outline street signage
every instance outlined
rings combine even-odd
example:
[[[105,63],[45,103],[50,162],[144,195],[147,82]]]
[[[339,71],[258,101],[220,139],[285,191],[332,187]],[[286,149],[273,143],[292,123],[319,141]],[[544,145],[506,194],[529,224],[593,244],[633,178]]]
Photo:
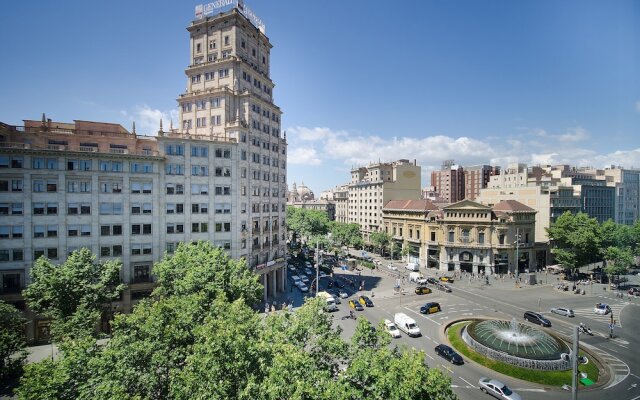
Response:
[[[229,6],[229,9],[234,7],[242,14],[256,27],[264,34],[266,30],[266,27],[264,23],[250,8],[245,5],[243,0],[217,0],[213,2],[205,4],[200,4],[195,6],[195,19],[198,20],[213,14],[215,10],[220,10]]]

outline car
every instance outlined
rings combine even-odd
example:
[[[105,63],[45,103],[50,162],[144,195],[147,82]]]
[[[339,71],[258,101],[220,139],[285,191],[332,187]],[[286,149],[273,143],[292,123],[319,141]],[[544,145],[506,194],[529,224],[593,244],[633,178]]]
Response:
[[[305,265],[310,268],[312,267],[312,266],[311,262],[307,261],[305,261]]]
[[[441,311],[441,306],[436,302],[429,302],[420,307],[420,313],[425,314],[429,314],[439,312]]]
[[[389,333],[392,338],[397,338],[401,337],[401,335],[400,331],[396,325],[391,321],[385,318],[384,323],[384,329]]]
[[[374,305],[372,301],[366,296],[362,295],[363,296],[359,296],[358,301],[361,305],[363,305],[367,307],[373,307]]]
[[[300,291],[303,292],[308,292],[309,290],[309,288],[304,283],[300,282],[297,286]]]
[[[309,268],[305,268],[304,273],[305,271],[305,274],[309,276],[314,275],[315,277],[315,271]]]
[[[301,280],[299,276],[295,275],[291,275],[290,277],[294,284],[297,285],[298,285],[298,284]]]
[[[341,304],[340,296],[338,294],[331,292],[330,293],[334,299],[335,303],[337,304]]]
[[[599,315],[605,315],[610,313],[611,311],[611,309],[609,305],[605,303],[597,303],[594,308],[594,312]]]
[[[544,327],[551,327],[551,322],[546,318],[540,314],[532,311],[526,311],[524,314],[524,318],[526,321],[540,325]]]
[[[447,283],[453,283],[454,279],[455,278],[447,276],[443,276],[439,278],[440,282]]]
[[[386,268],[393,271],[397,271],[398,270],[397,267],[392,264],[388,264]]]
[[[335,281],[335,285],[339,288],[341,289],[345,287],[344,283],[341,280],[337,279]]]
[[[450,347],[446,345],[442,344],[438,344],[434,349],[437,354],[447,360],[453,364],[460,365],[464,364],[464,361],[461,356]]]
[[[448,293],[452,292],[452,290],[450,286],[446,284],[442,283],[438,283],[436,286],[438,290],[444,291],[444,292]]]
[[[427,283],[430,284],[434,284],[434,285],[438,283],[438,281],[433,277],[428,277],[427,279]]]
[[[304,275],[302,275],[301,274],[300,279],[304,284],[309,284],[309,282],[310,282],[308,277]]]
[[[559,307],[555,308],[551,308],[550,311],[552,313],[559,314],[557,315],[562,315],[568,317],[574,317],[575,315],[573,310],[571,309]]]
[[[294,265],[290,264],[288,266],[289,271],[294,272],[296,271],[296,267]]]
[[[427,278],[422,277],[417,279],[416,278],[416,283],[422,285],[428,284],[427,283]]]
[[[342,290],[339,290],[338,288],[337,293],[340,298],[346,298],[348,297],[348,293]]]
[[[490,379],[486,377],[480,377],[478,384],[481,391],[486,394],[489,394],[499,399],[516,400],[521,400],[521,398],[518,394],[514,392],[504,384],[499,381],[494,379]]]
[[[425,286],[417,286],[415,289],[415,293],[420,295],[423,294],[428,294],[432,293],[432,290],[429,288]]]
[[[328,275],[323,271],[319,271],[319,277],[327,277]]]
[[[349,300],[349,306],[357,311],[363,311],[364,309],[360,303],[360,302],[354,299],[350,299],[352,300]]]
[[[640,289],[637,287],[633,287],[628,290],[628,294],[631,295],[640,296]]]

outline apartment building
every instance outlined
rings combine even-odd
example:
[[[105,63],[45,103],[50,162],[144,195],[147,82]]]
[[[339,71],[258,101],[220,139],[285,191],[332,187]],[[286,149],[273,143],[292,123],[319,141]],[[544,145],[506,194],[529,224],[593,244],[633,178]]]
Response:
[[[454,164],[454,160],[445,160],[442,165],[441,170],[437,171],[432,171],[431,176],[431,185],[434,189],[446,202],[451,203],[457,202],[465,198],[465,180],[464,169],[462,166]]]
[[[348,214],[349,216],[349,189],[348,185],[340,185],[332,190],[333,194],[333,200],[335,204],[335,221],[342,223],[349,223]]]
[[[520,272],[531,271],[546,265],[538,263],[537,249],[534,240],[536,210],[516,201],[502,201],[491,207],[468,200],[440,207],[428,200],[395,200],[387,202],[383,210],[383,219],[384,229],[400,245],[409,246],[408,262],[417,262],[421,267],[450,272],[457,271],[488,275],[515,272],[518,265]]]
[[[467,166],[463,168],[464,178],[464,192],[465,190],[464,199],[474,200],[479,194],[481,189],[486,188],[492,176],[498,175],[500,171],[500,167],[488,165],[477,165],[473,166]]]
[[[636,169],[629,169],[613,166],[600,171],[598,175],[597,179],[604,179],[607,183],[607,185],[615,188],[615,222],[621,224],[632,225],[640,219],[640,170]]]
[[[181,127],[165,131],[160,127],[156,137],[139,136],[117,124],[80,121],[68,123],[27,120],[22,127],[0,124],[0,257],[1,298],[25,308],[19,292],[29,283],[29,271],[34,261],[43,255],[60,264],[75,248],[88,247],[101,259],[119,258],[123,263],[122,280],[129,287],[116,307],[121,311],[128,311],[136,300],[147,296],[153,288],[153,263],[159,261],[165,253],[172,253],[180,242],[207,240],[227,250],[232,258],[244,258],[261,279],[265,289],[265,300],[286,289],[285,268],[286,138],[280,134],[280,110],[272,101],[273,82],[269,79],[269,39],[237,9],[233,9],[214,16],[195,19],[188,28],[190,40],[190,61],[187,70],[187,91],[178,98]],[[40,340],[46,331],[46,322],[35,320],[29,330],[30,339]]]
[[[351,181],[348,185],[348,223],[358,223],[365,242],[368,242],[369,234],[382,229],[382,208],[387,201],[398,199],[420,199],[421,191],[421,168],[414,162],[404,159],[398,161],[383,163],[374,163],[364,167],[352,168],[351,173]]]
[[[297,208],[312,210],[322,212],[326,214],[329,221],[335,221],[336,217],[336,205],[334,201],[323,199],[317,199],[315,200],[295,202],[287,204]]]

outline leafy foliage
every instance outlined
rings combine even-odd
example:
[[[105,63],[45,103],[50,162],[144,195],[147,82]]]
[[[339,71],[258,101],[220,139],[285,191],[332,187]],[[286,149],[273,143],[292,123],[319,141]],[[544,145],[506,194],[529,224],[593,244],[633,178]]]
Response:
[[[20,375],[23,363],[26,357],[26,344],[24,336],[24,325],[26,321],[19,310],[12,305],[0,300],[0,389],[4,388],[10,381]]]
[[[333,327],[331,314],[324,312],[322,299],[310,299],[293,314],[286,311],[262,317],[250,308],[246,300],[256,295],[254,280],[248,278],[246,265],[229,260],[202,243],[185,244],[173,257],[165,257],[157,271],[161,277],[155,296],[139,303],[131,314],[115,316],[110,341],[101,346],[88,339],[64,341],[60,360],[30,364],[22,380],[19,395],[26,399],[44,398],[75,399],[190,399],[194,398],[273,399],[405,399],[456,398],[442,393],[451,393],[450,382],[446,376],[434,375],[424,362],[424,354],[410,350],[389,349],[389,335],[373,328],[361,317],[351,345],[341,339],[341,329]],[[433,387],[443,391],[435,394]],[[430,389],[424,384],[431,381]]]
[[[377,231],[379,232],[374,232],[370,234],[370,240],[375,247],[379,249],[382,255],[384,249],[388,247],[392,239],[390,235],[386,232],[382,231]]]
[[[330,222],[326,213],[316,210],[312,210],[288,206],[286,213],[286,224],[289,231],[293,232],[293,241],[295,242],[298,237],[308,238],[315,235],[325,235],[329,230]]]
[[[591,218],[584,213],[573,214],[569,212],[565,212],[547,229],[549,237],[553,242],[552,252],[555,256],[557,261],[567,269],[572,269],[589,263],[596,260],[600,247],[600,227],[596,218]]]
[[[93,329],[99,318],[101,309],[103,305],[118,297],[124,286],[120,282],[120,275],[121,263],[115,260],[101,263],[96,262],[96,258],[86,247],[71,253],[65,262],[56,266],[44,257],[40,257],[31,270],[32,282],[23,292],[30,308],[36,312],[52,319],[51,331],[54,338],[60,340],[66,337],[77,337],[92,333]]]
[[[170,257],[166,257],[154,266],[154,272],[157,277],[158,286],[154,292],[155,295],[164,296],[180,296],[201,293],[208,301],[223,296],[232,301],[243,298],[247,304],[254,304],[262,298],[262,287],[259,282],[259,277],[248,269],[244,260],[232,260],[223,249],[213,246],[210,242],[201,241],[194,243],[180,243],[174,254]]]

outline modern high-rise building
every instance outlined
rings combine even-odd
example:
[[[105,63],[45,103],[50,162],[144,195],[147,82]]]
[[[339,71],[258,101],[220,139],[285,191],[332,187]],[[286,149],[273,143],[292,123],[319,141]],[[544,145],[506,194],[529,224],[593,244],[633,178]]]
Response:
[[[432,171],[431,176],[431,184],[444,200],[450,203],[455,203],[465,198],[465,179],[464,170],[462,166],[454,164],[454,160],[447,160],[443,162],[441,170],[437,171]]]
[[[632,225],[640,219],[640,170],[636,169],[627,169],[619,167],[611,167],[603,170],[601,175],[607,180],[607,185],[615,187],[615,222],[621,224]]]
[[[286,280],[284,265],[286,246],[286,139],[281,133],[280,110],[273,102],[269,68],[271,44],[263,32],[236,7],[214,16],[200,16],[189,25],[190,60],[186,70],[188,90],[179,96],[180,125],[177,129],[159,130],[154,137],[139,136],[117,124],[77,121],[66,123],[26,120],[23,127],[0,124],[0,298],[24,307],[20,292],[30,281],[29,271],[35,260],[42,255],[59,264],[75,249],[87,247],[102,260],[119,258],[123,264],[121,279],[128,287],[117,307],[127,312],[136,300],[148,295],[153,287],[153,263],[173,252],[180,242],[206,240],[226,250],[232,258],[244,258],[265,285],[265,299],[285,290]],[[29,339],[41,339],[47,323],[36,319],[28,330]]]
[[[382,208],[388,201],[401,199],[414,200],[420,199],[421,193],[421,168],[416,163],[403,159],[393,162],[371,164],[365,167],[359,167],[351,170],[351,181],[348,185],[348,223],[359,223],[364,240],[368,242],[369,234],[380,230],[382,226]]]
[[[500,168],[496,166],[486,165],[477,165],[471,166],[464,167],[464,188],[465,192],[464,199],[474,200],[479,194],[481,189],[486,188],[492,176],[499,174]]]

